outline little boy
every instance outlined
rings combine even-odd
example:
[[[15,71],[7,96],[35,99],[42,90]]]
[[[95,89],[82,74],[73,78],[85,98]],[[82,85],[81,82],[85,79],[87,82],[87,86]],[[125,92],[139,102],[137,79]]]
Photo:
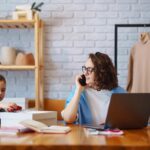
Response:
[[[0,112],[6,112],[4,111],[8,112],[12,112],[23,109],[15,103],[9,103],[11,102],[7,103],[3,103],[1,102],[5,96],[6,90],[6,78],[5,80],[4,76],[0,75]]]

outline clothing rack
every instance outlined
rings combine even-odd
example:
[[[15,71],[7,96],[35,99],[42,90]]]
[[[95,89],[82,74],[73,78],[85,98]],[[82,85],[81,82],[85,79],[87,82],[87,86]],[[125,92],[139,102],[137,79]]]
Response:
[[[115,24],[115,35],[114,39],[115,45],[114,44],[115,52],[114,58],[115,62],[115,67],[117,71],[117,61],[118,47],[118,28],[129,27],[150,27],[150,24]]]

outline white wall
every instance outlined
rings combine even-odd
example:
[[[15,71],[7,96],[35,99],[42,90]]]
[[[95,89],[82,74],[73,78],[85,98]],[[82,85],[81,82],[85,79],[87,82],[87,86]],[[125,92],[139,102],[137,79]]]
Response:
[[[44,75],[45,83],[44,96],[48,98],[54,98],[62,99],[66,98],[74,82],[74,75],[81,71],[81,67],[84,63],[87,57],[88,53],[97,51],[106,52],[114,60],[114,24],[133,23],[150,23],[150,0],[43,0],[45,3],[40,14],[41,18],[45,21],[45,37],[44,41],[45,71]],[[137,40],[140,32],[146,30],[142,28],[123,28],[119,30],[119,48],[118,46],[119,60],[118,64],[119,70],[119,81],[122,86],[126,86],[126,80],[128,57],[131,47]],[[28,72],[0,71],[3,74],[7,77],[7,88],[8,86],[7,96],[24,96],[30,98],[34,98],[34,75],[32,71]],[[13,46],[20,49],[33,52],[34,47],[33,40],[33,30],[0,30],[0,47],[6,45]],[[30,3],[34,2],[34,0],[0,0],[0,18],[10,18],[13,10],[14,10],[16,5]],[[42,2],[39,0],[35,1],[38,2]]]

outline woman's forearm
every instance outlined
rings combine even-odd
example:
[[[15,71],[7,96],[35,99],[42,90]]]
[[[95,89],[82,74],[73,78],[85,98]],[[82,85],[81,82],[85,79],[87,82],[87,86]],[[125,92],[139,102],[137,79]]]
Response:
[[[76,120],[78,108],[78,106],[80,98],[81,91],[77,89],[76,89],[75,93],[72,99],[66,108],[63,110],[62,115],[63,119],[68,123],[72,123]]]

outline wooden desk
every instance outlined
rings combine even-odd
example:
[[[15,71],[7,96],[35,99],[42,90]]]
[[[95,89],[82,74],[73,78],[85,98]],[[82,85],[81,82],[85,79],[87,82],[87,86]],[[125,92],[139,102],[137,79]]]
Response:
[[[95,135],[97,136],[89,135],[85,134],[84,129],[80,126],[71,125],[72,129],[71,133],[65,134],[48,134],[32,133],[28,133],[17,135],[0,135],[0,150],[90,150],[141,150],[150,150],[150,127],[144,128],[146,129],[136,130],[131,130],[125,131],[125,135],[119,136],[111,136]]]

